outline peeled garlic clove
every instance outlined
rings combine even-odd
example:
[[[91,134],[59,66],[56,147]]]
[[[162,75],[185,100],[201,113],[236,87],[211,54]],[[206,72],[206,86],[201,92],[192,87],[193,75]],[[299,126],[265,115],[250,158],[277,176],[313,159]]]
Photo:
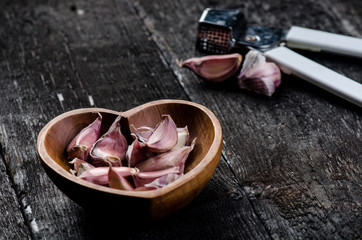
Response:
[[[235,54],[215,55],[211,55],[203,57],[197,58],[192,58],[184,61],[181,65],[182,67],[186,67],[192,70],[195,74],[204,79],[213,82],[220,82],[225,80],[231,77],[238,71],[242,61],[242,56],[236,52]]]
[[[126,157],[128,164],[129,167],[133,167],[138,163],[146,159],[145,149],[143,144],[139,142],[137,136],[136,136],[133,142],[128,148],[126,153]]]
[[[265,61],[265,57],[259,52],[252,49],[246,56],[242,69],[238,77],[238,84],[241,89],[247,89],[265,95],[270,96],[274,93],[276,88],[280,85],[281,81],[281,74],[280,70],[276,64]]]
[[[85,128],[80,131],[72,140],[68,146],[67,145],[67,149],[68,157],[71,159],[78,158],[82,160],[86,161],[89,155],[92,145],[96,142],[100,135],[100,130],[101,126],[102,116],[98,113],[99,117],[92,123]]]
[[[189,144],[189,138],[190,140],[189,132],[187,126],[184,128],[177,128],[178,139],[176,145],[170,150],[174,150],[180,148]]]
[[[80,175],[78,176],[79,178],[92,183],[104,186],[107,186],[109,183],[109,176],[108,178],[109,167],[98,167],[87,170]],[[113,171],[117,172],[117,174],[123,177],[131,176],[135,174],[137,174],[138,170],[134,168],[124,167],[112,167]]]
[[[74,158],[73,160],[68,163],[75,165],[72,167],[74,168],[70,170],[75,176],[79,176],[80,175],[84,172],[91,169],[95,168],[94,166],[87,162],[78,158]]]
[[[142,172],[146,172],[155,171],[177,166],[178,167],[182,166],[182,170],[183,172],[183,167],[187,158],[188,158],[189,153],[193,150],[195,142],[195,139],[190,146],[185,146],[178,149],[166,152],[147,159],[147,160],[143,161],[136,165],[137,168]]]
[[[91,162],[95,167],[102,166],[107,166],[109,162],[114,166],[122,166],[122,161],[125,157],[128,146],[127,142],[120,129],[120,125],[119,123],[121,118],[119,115],[107,132],[98,140],[94,144],[92,148],[90,154],[91,158]]]
[[[122,190],[126,190],[133,191],[134,189],[127,179],[120,174],[113,170],[111,163],[109,166],[108,176],[109,182],[109,187]]]
[[[161,117],[163,117],[162,121],[156,127],[154,131],[148,138],[145,144],[148,150],[152,152],[165,152],[169,150],[175,146],[177,142],[178,138],[177,129],[176,125],[170,115],[164,115]]]

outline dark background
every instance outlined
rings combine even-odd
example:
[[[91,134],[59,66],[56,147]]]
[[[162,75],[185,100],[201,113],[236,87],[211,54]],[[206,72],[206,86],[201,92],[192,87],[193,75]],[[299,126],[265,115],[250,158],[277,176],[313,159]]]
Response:
[[[362,237],[361,148],[362,136],[361,109],[296,77],[283,75],[282,84],[271,98],[235,88],[229,84],[208,84],[197,78],[191,71],[179,67],[179,63],[188,58],[200,55],[194,49],[198,19],[205,7],[237,8],[245,13],[250,24],[288,28],[295,25],[358,37],[362,38],[362,2],[358,0],[310,0],[266,1],[262,0],[184,1],[91,0],[67,1],[18,1],[0,1],[0,234],[0,239],[90,239],[112,234],[119,238],[142,239],[355,239]],[[162,221],[144,224],[128,220],[127,216],[113,213],[104,202],[98,204],[105,209],[106,216],[96,216],[75,204],[56,188],[44,172],[37,157],[36,146],[37,134],[46,123],[61,113],[77,108],[98,107],[124,111],[150,101],[164,98],[183,99],[203,104],[214,112],[223,127],[224,144],[222,157],[214,176],[201,194],[186,208]],[[354,80],[362,82],[362,60],[338,56],[304,52],[300,53]]]

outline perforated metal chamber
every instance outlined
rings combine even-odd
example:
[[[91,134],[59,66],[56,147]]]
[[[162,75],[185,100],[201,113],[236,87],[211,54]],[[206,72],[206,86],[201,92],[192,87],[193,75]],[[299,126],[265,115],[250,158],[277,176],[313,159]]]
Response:
[[[200,18],[198,25],[198,31],[196,45],[196,49],[201,52],[216,54],[223,54],[228,53],[237,49],[248,49],[252,48],[261,51],[269,50],[279,45],[285,38],[287,31],[279,28],[266,27],[262,26],[247,26],[244,15],[240,11],[227,9],[220,10],[214,9],[206,9]]]

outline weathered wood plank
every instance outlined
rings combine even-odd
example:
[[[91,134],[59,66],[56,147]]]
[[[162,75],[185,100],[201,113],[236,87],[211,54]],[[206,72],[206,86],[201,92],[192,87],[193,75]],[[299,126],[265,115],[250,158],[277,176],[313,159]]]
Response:
[[[330,238],[356,238],[361,235],[361,184],[360,158],[361,154],[361,113],[360,109],[294,77],[284,76],[283,84],[272,98],[267,98],[241,91],[237,91],[228,86],[219,87],[201,82],[191,73],[178,67],[178,63],[184,59],[198,55],[194,50],[194,45],[197,19],[204,7],[212,6],[229,8],[238,7],[247,14],[249,22],[254,24],[284,27],[299,25],[339,33],[360,36],[362,19],[358,17],[343,19],[343,13],[358,11],[338,1],[332,1],[344,6],[341,12],[332,4],[309,1],[300,2],[296,1],[266,3],[262,1],[244,2],[236,5],[234,1],[225,1],[221,4],[214,2],[208,5],[185,1],[175,3],[166,1],[156,4],[149,4],[143,1],[136,1],[136,5],[145,22],[159,46],[165,53],[166,58],[193,101],[197,101],[210,107],[220,119],[223,127],[225,144],[224,149],[228,154],[227,161],[238,177],[242,190],[249,198],[255,211],[263,222],[272,238],[296,239],[305,237],[321,239]],[[362,80],[361,62],[354,59],[302,52],[308,56],[358,81]],[[166,14],[172,11],[176,14]]]
[[[12,3],[2,6],[4,10],[3,33],[10,33],[4,36],[2,54],[3,58],[1,71],[4,87],[1,91],[1,100],[4,104],[0,108],[3,117],[0,121],[4,127],[1,136],[22,136],[15,138],[6,137],[3,141],[3,150],[8,156],[4,161],[9,165],[10,175],[14,180],[16,192],[22,193],[22,209],[32,209],[25,212],[26,219],[25,223],[29,226],[33,237],[37,239],[47,238],[76,239],[90,238],[103,233],[107,227],[100,228],[96,225],[107,225],[86,213],[58,191],[45,174],[40,165],[35,152],[36,136],[45,123],[60,113],[75,108],[96,106],[119,110],[126,110],[135,106],[152,100],[164,98],[178,98],[187,99],[187,96],[169,68],[160,51],[149,36],[131,3],[126,1],[118,2],[87,1],[69,5],[62,2],[36,3],[32,2],[27,6]],[[147,238],[150,234],[157,239],[164,235],[170,238],[199,237],[217,235],[221,237],[237,235],[265,239],[268,235],[249,205],[249,200],[244,196],[237,194],[234,177],[226,164],[220,166],[216,177],[202,195],[180,214],[151,227],[127,233],[129,237]],[[238,214],[251,221],[246,223],[233,215],[234,207],[241,210]],[[221,231],[209,224],[229,227],[228,231]],[[108,228],[113,232],[119,232],[119,228]],[[218,209],[214,212],[209,212],[208,208]],[[195,212],[201,217],[195,219]]]
[[[0,155],[0,210],[1,214],[0,221],[0,239],[23,239],[30,238],[31,234],[31,231],[29,231],[28,227],[25,223],[24,218],[22,211],[24,211],[20,206],[18,197],[12,187],[12,183],[8,176],[6,168],[3,157]],[[31,210],[29,208],[24,210],[29,211]]]
[[[256,24],[285,27],[293,24],[357,36],[362,33],[359,2],[332,0],[321,3],[311,1],[275,1],[266,3],[258,0],[241,2],[229,1],[151,1],[42,1],[32,1],[25,4],[14,1],[0,3],[0,47],[1,51],[0,80],[3,86],[0,90],[0,141],[5,165],[0,165],[0,177],[9,187],[0,187],[0,194],[11,199],[19,198],[4,209],[11,211],[5,215],[16,214],[9,218],[1,217],[0,224],[8,223],[15,232],[5,231],[5,238],[68,239],[90,239],[116,233],[125,238],[150,238],[179,239],[188,238],[257,239],[278,238],[352,239],[361,236],[361,164],[361,110],[295,77],[284,76],[283,84],[272,98],[267,98],[244,91],[236,90],[232,84],[213,85],[202,82],[189,71],[178,67],[180,61],[198,54],[194,49],[197,19],[205,7],[236,7],[250,14],[249,21]],[[66,197],[49,181],[38,161],[35,148],[37,134],[45,123],[60,113],[75,108],[96,106],[119,110],[126,110],[143,103],[160,98],[191,99],[212,109],[222,123],[225,143],[223,157],[214,177],[200,196],[182,211],[162,221],[146,225],[127,223],[119,216],[107,215],[102,220],[83,210]],[[362,79],[361,62],[351,59],[302,52],[308,56],[358,81]],[[118,223],[124,226],[120,232]]]

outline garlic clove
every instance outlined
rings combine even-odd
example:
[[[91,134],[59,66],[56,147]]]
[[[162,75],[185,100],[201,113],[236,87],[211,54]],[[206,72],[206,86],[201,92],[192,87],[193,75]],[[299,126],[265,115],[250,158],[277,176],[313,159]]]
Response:
[[[276,88],[280,85],[281,81],[281,74],[280,70],[276,64],[270,62],[266,62],[264,57],[259,51],[251,50],[246,56],[242,69],[238,77],[238,84],[241,89],[245,89],[269,96],[270,96],[274,93]]]
[[[182,176],[183,176],[183,173],[180,174],[172,173],[160,177],[149,183],[144,185],[144,187],[151,188],[153,188],[158,189],[163,187],[173,182]]]
[[[126,157],[128,164],[129,167],[133,167],[138,163],[146,159],[147,157],[145,151],[145,149],[144,144],[138,141],[138,137],[136,135],[135,138],[133,142],[128,148],[126,153]]]
[[[85,128],[80,131],[72,140],[68,145],[67,148],[68,157],[71,159],[78,158],[85,161],[87,160],[91,149],[92,145],[96,142],[100,135],[100,130],[101,126],[102,116],[98,113],[99,117],[92,123]]]
[[[188,157],[188,156],[193,149],[195,145],[196,141],[197,138],[194,138],[189,147],[189,153],[187,155],[186,159],[185,159],[182,161],[181,161],[179,165],[178,165],[180,169],[180,172],[183,173],[184,171],[186,161]]]
[[[122,166],[122,161],[125,157],[128,146],[127,142],[120,129],[120,125],[119,123],[121,118],[119,115],[107,132],[98,140],[94,144],[92,148],[90,154],[91,158],[91,162],[95,167],[103,166],[107,166],[109,161],[113,166]]]
[[[79,178],[92,183],[104,186],[107,186],[109,183],[109,178],[108,174],[109,172],[109,167],[97,167],[88,170],[84,172],[80,175],[78,176]],[[112,167],[113,172],[114,171],[118,173],[117,174],[123,177],[131,176],[137,174],[138,170],[134,168],[124,167]]]
[[[136,128],[132,123],[131,125],[132,129],[133,127],[134,133],[141,142],[146,142],[147,140],[154,131],[154,128],[149,127],[145,126],[140,126],[142,127]]]
[[[189,144],[189,138],[190,140],[189,132],[187,126],[184,128],[177,128],[178,139],[176,145],[170,150],[174,150],[180,148]]]
[[[258,51],[254,50],[251,50],[246,54],[245,59],[242,68],[240,72],[239,77],[241,77],[247,72],[251,69],[262,65],[267,62],[265,56]]]
[[[238,71],[242,61],[242,56],[237,53],[232,54],[218,55],[211,55],[203,57],[197,58],[191,58],[184,61],[181,65],[181,67],[186,67],[192,70],[195,74],[204,79],[213,82],[220,82],[226,80],[234,75]]]
[[[134,189],[127,179],[120,174],[113,170],[112,164],[109,164],[108,178],[109,180],[109,187],[117,189],[124,190],[133,191]]]
[[[87,162],[78,158],[74,158],[73,160],[68,163],[75,165],[72,167],[74,168],[70,170],[72,174],[76,175],[74,176],[78,176],[80,175],[84,172],[91,169],[95,168],[94,166]]]
[[[270,96],[274,93],[276,88],[280,85],[281,81],[281,73],[279,69],[276,64],[268,62],[249,71],[242,77],[238,79],[238,84],[241,89],[246,89],[262,94]]]
[[[184,165],[187,158],[188,158],[189,154],[193,149],[195,144],[195,138],[190,146],[186,146],[170,151],[157,155],[139,163],[135,166],[142,172],[147,172],[160,170],[168,168],[177,166],[181,168],[182,168],[182,173],[183,171]]]
[[[136,188],[144,187],[145,185],[150,183],[161,177],[166,176],[170,174],[182,174],[179,167],[172,167],[165,169],[161,170],[146,172],[140,172],[137,174],[133,175],[134,185],[135,183]]]
[[[149,151],[154,152],[165,152],[169,150],[175,146],[177,142],[178,138],[177,129],[176,125],[170,115],[165,115],[161,116],[163,117],[162,121],[157,125],[153,133],[150,135],[145,143],[145,145]]]

